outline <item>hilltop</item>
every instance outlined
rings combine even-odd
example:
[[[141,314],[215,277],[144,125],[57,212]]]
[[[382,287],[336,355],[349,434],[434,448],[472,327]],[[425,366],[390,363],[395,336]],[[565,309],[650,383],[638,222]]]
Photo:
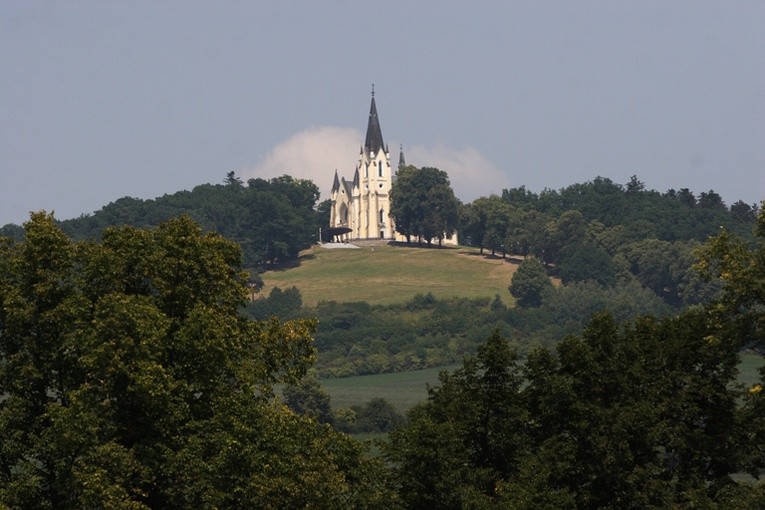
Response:
[[[402,303],[419,294],[430,293],[441,299],[453,297],[474,298],[499,296],[508,306],[514,302],[508,290],[510,280],[519,263],[517,259],[506,259],[479,254],[479,249],[466,247],[432,248],[387,245],[354,249],[328,249],[317,246],[302,252],[295,263],[281,269],[269,270],[262,275],[265,286],[261,295],[267,295],[274,286],[284,289],[294,286],[298,288],[305,305],[313,306],[322,301],[335,301],[340,302],[365,301],[372,305]]]

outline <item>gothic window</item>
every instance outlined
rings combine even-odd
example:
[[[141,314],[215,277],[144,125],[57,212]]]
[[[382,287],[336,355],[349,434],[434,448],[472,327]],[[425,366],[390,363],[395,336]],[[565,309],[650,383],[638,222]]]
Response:
[[[348,221],[348,210],[347,205],[343,203],[340,207],[340,224],[343,225],[347,225]]]
[[[380,209],[379,214],[379,221],[380,223],[384,223],[384,209]]]
[[[383,177],[383,166],[381,161],[378,166],[378,177]]]

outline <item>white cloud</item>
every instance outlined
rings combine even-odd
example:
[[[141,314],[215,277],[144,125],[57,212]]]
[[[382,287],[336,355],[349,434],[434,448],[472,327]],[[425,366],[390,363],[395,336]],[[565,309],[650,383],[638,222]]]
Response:
[[[310,128],[294,135],[275,146],[264,158],[261,163],[252,168],[238,172],[244,180],[256,177],[267,179],[287,174],[297,178],[310,179],[320,188],[322,200],[328,198],[336,168],[340,177],[352,179],[357,161],[359,148],[364,139],[362,133],[355,129],[326,126],[319,126]],[[510,187],[510,181],[496,167],[475,149],[469,146],[457,149],[440,144],[432,148],[419,146],[405,147],[406,162],[420,167],[425,166],[435,167],[447,172],[456,195],[463,201],[470,201],[478,197],[500,192],[504,188]],[[394,151],[392,164],[398,164],[398,155]],[[390,147],[398,147],[398,143],[392,143]]]
[[[457,197],[466,202],[471,201],[480,196],[487,196],[493,193],[500,194],[502,189],[512,187],[509,179],[496,167],[473,147],[468,146],[457,149],[440,144],[433,148],[414,146],[410,149],[405,149],[405,155],[407,163],[420,167],[426,166],[435,167],[446,172]]]
[[[294,135],[275,146],[256,167],[241,172],[241,177],[245,180],[258,177],[268,179],[286,174],[296,178],[312,180],[321,190],[321,200],[328,198],[336,168],[341,177],[352,178],[360,145],[363,141],[363,135],[355,129],[326,126],[316,126]]]

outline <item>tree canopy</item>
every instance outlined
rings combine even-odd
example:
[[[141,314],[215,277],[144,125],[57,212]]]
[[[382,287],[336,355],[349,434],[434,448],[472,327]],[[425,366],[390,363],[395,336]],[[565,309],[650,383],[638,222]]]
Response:
[[[270,179],[250,179],[246,184],[232,172],[228,172],[223,184],[206,184],[197,186],[191,191],[181,191],[151,200],[124,197],[109,204],[92,214],[61,222],[61,229],[74,240],[97,239],[105,229],[111,226],[128,225],[139,227],[154,226],[184,213],[195,220],[203,229],[216,232],[240,244],[244,266],[262,271],[267,266],[293,258],[317,240],[318,227],[328,224],[328,211],[326,203],[318,209],[319,189],[313,182],[286,175]],[[1,232],[20,239],[20,227],[5,226]]]
[[[250,321],[238,313],[247,294],[247,274],[239,269],[240,251],[236,244],[203,230],[186,216],[172,220],[148,231],[126,226],[104,230],[101,242],[72,243],[46,213],[35,213],[25,225],[24,241],[0,240],[0,504],[13,508],[367,508],[387,494],[377,462],[363,458],[360,445],[313,420],[296,415],[273,398],[273,384],[299,381],[314,359],[311,321]]]
[[[395,220],[396,230],[407,238],[407,242],[411,242],[412,237],[418,238],[420,242],[424,239],[429,244],[436,238],[440,243],[446,237],[453,235],[457,227],[459,211],[459,203],[454,194],[446,172],[430,167],[417,168],[413,166],[407,166],[399,169],[391,190],[391,214]]]
[[[521,307],[537,307],[541,305],[545,293],[552,291],[553,286],[542,263],[536,258],[532,257],[523,261],[513,275],[509,287],[510,292],[516,299],[517,305]]]

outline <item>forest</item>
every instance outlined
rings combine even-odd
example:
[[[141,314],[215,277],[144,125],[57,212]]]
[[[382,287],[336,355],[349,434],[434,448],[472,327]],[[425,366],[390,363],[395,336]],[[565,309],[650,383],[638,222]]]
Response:
[[[248,301],[259,272],[288,262],[313,242],[326,210],[313,183],[287,177],[243,183],[230,173],[225,182],[151,200],[121,199],[92,215],[61,222],[40,211],[22,226],[5,225],[0,242],[0,508],[582,508],[678,508],[745,509],[765,507],[761,474],[765,466],[765,371],[759,383],[746,387],[735,381],[741,351],[763,349],[765,318],[765,211],[739,202],[727,207],[714,191],[695,196],[688,191],[649,192],[635,177],[625,187],[603,178],[536,195],[521,187],[459,206],[455,220],[463,242],[491,254],[523,260],[508,286],[515,307],[496,299],[438,299],[426,293],[396,305],[327,302],[304,308],[298,288],[272,290],[269,297]],[[457,363],[462,367],[442,374],[426,400],[402,418],[377,399],[344,414],[324,413],[323,393],[311,369],[326,377],[405,370]],[[376,457],[344,432],[391,431]],[[284,403],[276,397],[276,386],[284,387]]]

